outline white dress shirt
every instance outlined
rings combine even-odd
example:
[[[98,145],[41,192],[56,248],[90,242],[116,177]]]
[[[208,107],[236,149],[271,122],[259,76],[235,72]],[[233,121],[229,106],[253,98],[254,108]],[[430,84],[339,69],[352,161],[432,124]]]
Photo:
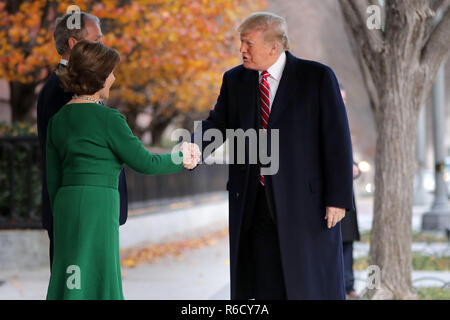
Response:
[[[269,109],[271,110],[274,99],[285,67],[286,61],[286,56],[285,52],[283,52],[278,59],[272,66],[267,69],[267,71],[270,75],[267,79],[268,82],[270,87],[270,104]],[[259,81],[261,81],[261,75],[262,71],[259,71]]]

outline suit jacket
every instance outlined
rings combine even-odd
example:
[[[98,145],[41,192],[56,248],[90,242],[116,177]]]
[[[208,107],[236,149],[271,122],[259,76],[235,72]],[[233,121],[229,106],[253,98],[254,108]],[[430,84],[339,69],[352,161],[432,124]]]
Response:
[[[37,110],[37,120],[38,134],[41,150],[42,192],[42,224],[44,229],[51,230],[52,228],[53,222],[51,209],[47,187],[46,168],[46,144],[47,128],[49,121],[53,115],[57,113],[66,103],[70,101],[73,94],[66,92],[62,89],[60,81],[55,71],[53,72],[46,81],[38,97]],[[122,170],[119,176],[119,184],[118,188],[120,196],[120,215],[119,222],[121,226],[126,222],[128,210],[126,180],[124,170]],[[66,67],[60,64],[59,64],[56,69]]]
[[[351,139],[345,107],[334,72],[329,67],[316,62],[299,59],[287,52],[286,63],[272,107],[267,130],[269,154],[272,149],[270,136],[275,128],[279,131],[279,169],[276,174],[266,177],[266,190],[273,198],[286,289],[288,299],[345,299],[343,271],[342,242],[340,224],[329,230],[324,219],[327,206],[353,209],[352,197],[353,191]],[[198,142],[205,131],[211,128],[220,130],[225,137],[226,129],[259,129],[260,117],[258,102],[258,72],[247,69],[240,65],[224,73],[219,97],[214,108],[194,134],[193,141]],[[259,181],[260,164],[238,164],[235,159],[234,164],[229,164],[229,178],[227,186],[229,193],[229,215],[231,294],[232,299],[246,299],[250,296],[248,282],[252,276],[245,259],[238,254],[241,243],[241,230],[247,216],[251,214]],[[249,159],[249,140],[245,144],[245,158]],[[209,144],[204,141],[201,147],[205,148]]]

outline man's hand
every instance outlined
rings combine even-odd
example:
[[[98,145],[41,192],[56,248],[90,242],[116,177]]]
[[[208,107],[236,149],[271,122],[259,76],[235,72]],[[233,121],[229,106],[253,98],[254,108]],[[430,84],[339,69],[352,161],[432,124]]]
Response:
[[[183,167],[190,170],[196,167],[200,161],[201,157],[201,153],[197,144],[193,143],[191,143],[183,142],[180,148],[180,150],[183,154]]]
[[[325,219],[327,220],[327,224],[329,229],[333,227],[340,221],[345,217],[345,208],[330,207],[326,207],[326,214]]]
[[[361,173],[358,166],[355,164],[353,164],[353,179],[357,179]]]

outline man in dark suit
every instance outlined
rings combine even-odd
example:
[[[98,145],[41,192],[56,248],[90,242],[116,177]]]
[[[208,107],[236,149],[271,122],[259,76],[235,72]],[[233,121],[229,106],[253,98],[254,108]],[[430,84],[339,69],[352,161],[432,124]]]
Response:
[[[41,162],[42,174],[42,220],[43,226],[48,232],[50,243],[49,252],[51,269],[53,258],[53,222],[46,180],[46,140],[47,126],[51,117],[59,111],[61,107],[71,100],[73,94],[63,91],[57,73],[53,72],[46,81],[38,97],[37,110],[37,126],[42,158]],[[95,42],[102,42],[102,34],[100,26],[100,20],[94,16],[80,11],[80,24],[78,28],[69,28],[68,20],[71,15],[69,14],[57,19],[54,34],[54,38],[56,49],[61,58],[57,68],[64,68],[69,60],[71,50],[78,41],[83,39]],[[126,222],[128,206],[127,201],[127,191],[124,170],[122,170],[119,176],[120,210],[120,226]]]
[[[245,153],[246,164],[239,164],[233,157],[229,166],[229,210],[231,299],[345,299],[341,229],[339,221],[345,216],[345,209],[352,209],[352,149],[347,117],[336,77],[330,68],[319,63],[296,58],[288,50],[287,28],[284,19],[271,13],[255,13],[246,19],[240,27],[242,64],[224,73],[221,90],[215,107],[196,130],[192,139],[204,152],[208,142],[199,143],[207,129],[219,129],[225,137],[227,129],[256,130],[263,138],[258,138],[258,145],[266,136],[268,153],[279,159],[279,171],[271,175],[262,175],[262,160],[255,164],[248,161],[252,144],[246,139],[243,150],[235,150],[234,155]],[[271,141],[277,129],[279,138],[275,147]],[[209,156],[203,152],[203,158]]]

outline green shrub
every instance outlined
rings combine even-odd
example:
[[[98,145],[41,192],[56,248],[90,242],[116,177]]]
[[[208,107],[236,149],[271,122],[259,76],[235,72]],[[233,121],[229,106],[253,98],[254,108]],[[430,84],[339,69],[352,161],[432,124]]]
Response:
[[[450,256],[440,256],[436,257],[417,253],[412,253],[412,266],[413,270],[439,271],[450,271]],[[368,257],[361,257],[354,260],[354,270],[366,270],[369,265],[368,261]]]
[[[23,122],[16,122],[11,125],[3,123],[0,123],[0,137],[5,136],[9,137],[24,136],[37,136],[37,132],[36,130],[31,124]]]
[[[417,288],[416,291],[418,295],[420,300],[450,300],[450,288],[429,287],[425,287],[421,288]]]
[[[30,218],[30,214],[39,215],[41,206],[41,170],[40,166],[41,156],[36,131],[31,125],[24,123],[16,123],[12,125],[0,124],[0,216],[4,218],[6,217],[10,223],[14,224],[15,221],[11,219],[11,193],[10,183],[11,175],[10,164],[12,164],[14,189],[14,208],[16,215],[27,223],[34,222]],[[31,197],[28,191],[29,187],[31,190]]]

